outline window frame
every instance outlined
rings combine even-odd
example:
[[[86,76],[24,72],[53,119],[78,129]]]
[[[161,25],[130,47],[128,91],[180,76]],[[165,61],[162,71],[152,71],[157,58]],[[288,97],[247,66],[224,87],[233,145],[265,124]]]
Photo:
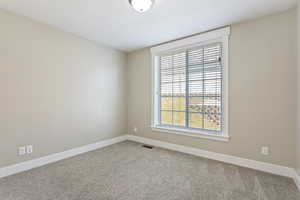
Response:
[[[228,87],[229,83],[229,45],[230,27],[226,27],[224,28],[208,32],[195,36],[190,37],[172,42],[157,46],[151,48],[152,76],[152,88],[151,92],[152,94],[151,119],[151,123],[152,131],[164,132],[177,134],[181,135],[190,136],[223,141],[229,141],[229,132],[228,134],[229,126],[229,100],[228,102],[229,91]],[[218,134],[214,133],[214,131],[181,127],[169,126],[163,126],[159,123],[160,101],[160,72],[159,68],[161,55],[184,50],[199,46],[207,45],[214,43],[222,43],[222,111],[222,131],[218,132]]]

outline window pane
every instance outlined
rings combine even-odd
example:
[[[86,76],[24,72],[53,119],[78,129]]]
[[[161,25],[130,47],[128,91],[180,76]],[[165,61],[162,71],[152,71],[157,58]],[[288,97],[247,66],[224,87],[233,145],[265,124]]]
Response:
[[[189,116],[189,127],[194,128],[198,128],[203,129],[203,114],[197,113],[190,113]]]
[[[203,101],[203,97],[189,97],[189,112],[203,112],[204,110]]]
[[[208,96],[204,98],[204,111],[207,113],[215,113],[220,114],[221,112],[221,97],[215,96]]]
[[[168,95],[166,96],[172,95],[172,83],[162,83],[161,86],[161,95]]]
[[[181,96],[185,95],[186,87],[186,82],[174,82],[173,85],[173,96]]]
[[[190,96],[203,96],[203,81],[201,80],[199,81],[193,81],[189,82],[189,90]]]
[[[165,70],[161,70],[161,84],[167,83],[171,83],[173,79],[172,77],[173,71],[172,69],[167,69]]]
[[[212,45],[211,45],[204,48],[204,62],[207,63],[215,62],[219,61],[219,59],[221,56],[221,46],[219,45],[214,45],[216,44]]]
[[[204,81],[205,93],[205,95],[218,94],[220,95],[221,93],[221,79],[217,79],[215,80],[208,80]]]
[[[189,81],[202,80],[203,80],[203,76],[204,78],[203,73],[204,75],[203,67],[202,65],[199,65],[195,66],[190,66],[189,69]]]
[[[222,77],[222,71],[220,62],[215,63],[205,64],[204,71],[204,76],[206,80],[217,79],[221,79]]]
[[[204,50],[203,48],[196,48],[198,49],[189,50],[188,53],[188,57],[189,65],[197,65],[202,64],[204,60],[203,56]]]
[[[204,101],[205,111],[205,119],[204,128],[210,130],[220,131],[221,129],[221,122],[222,118],[221,111],[221,97],[219,96],[208,96],[210,97],[205,97]]]
[[[176,96],[178,97],[173,97],[173,110],[178,111],[185,111],[186,103],[185,96]]]
[[[185,112],[173,112],[173,125],[178,126],[185,126]]]
[[[172,110],[172,97],[161,97],[161,110]]]
[[[161,63],[160,68],[163,69],[168,69],[172,68],[172,56],[170,55],[166,56],[162,56],[161,59]]]
[[[178,68],[174,68],[173,71],[173,81],[176,82],[181,81],[185,81],[186,79],[186,69],[185,67],[182,67]]]
[[[161,111],[161,124],[170,125],[172,125],[172,112],[166,111]]]
[[[204,129],[218,131],[222,130],[221,129],[221,115],[217,114],[206,114],[204,118]]]

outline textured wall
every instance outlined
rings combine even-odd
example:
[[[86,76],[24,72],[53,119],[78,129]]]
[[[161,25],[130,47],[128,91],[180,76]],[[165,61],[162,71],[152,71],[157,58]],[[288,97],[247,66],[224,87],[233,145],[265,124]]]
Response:
[[[85,40],[42,24],[34,22],[26,18],[13,15],[4,11],[0,11],[1,32],[0,37],[0,140],[0,167],[39,157],[121,135],[126,134],[127,124],[127,98],[126,93],[127,71],[126,65],[127,61],[125,54],[109,48],[97,46],[92,42]],[[34,144],[34,154],[21,157],[17,155],[18,147],[27,144]]]
[[[296,69],[295,41],[296,35],[296,9],[292,10],[239,24],[233,25],[230,41],[230,64],[229,97],[230,110],[229,133],[232,139],[228,142],[223,142],[152,131],[150,127],[151,119],[151,56],[149,48],[131,53],[128,58],[128,103],[129,107],[128,124],[129,133],[133,134],[133,127],[136,126],[139,130],[137,135],[145,137],[221,153],[277,164],[295,167],[295,131],[296,79],[295,75]],[[262,156],[260,152],[262,146],[270,146],[270,156]]]

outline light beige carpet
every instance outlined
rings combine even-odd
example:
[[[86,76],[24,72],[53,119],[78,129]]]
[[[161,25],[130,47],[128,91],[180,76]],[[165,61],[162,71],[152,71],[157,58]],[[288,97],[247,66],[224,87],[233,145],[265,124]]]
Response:
[[[257,171],[189,155],[157,148],[150,150],[141,147],[141,144],[130,142],[123,142],[98,150],[19,174],[1,179],[0,180],[0,199],[3,200],[299,200],[300,196],[292,179],[273,175]]]

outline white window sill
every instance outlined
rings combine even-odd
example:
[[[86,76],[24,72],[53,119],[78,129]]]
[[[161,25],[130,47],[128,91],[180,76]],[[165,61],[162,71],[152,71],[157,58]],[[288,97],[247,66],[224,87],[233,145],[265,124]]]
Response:
[[[228,135],[215,135],[206,133],[202,131],[195,130],[191,130],[176,128],[165,127],[159,126],[152,126],[152,131],[161,132],[170,133],[187,136],[201,138],[207,139],[220,141],[227,142],[231,139],[230,138]]]

